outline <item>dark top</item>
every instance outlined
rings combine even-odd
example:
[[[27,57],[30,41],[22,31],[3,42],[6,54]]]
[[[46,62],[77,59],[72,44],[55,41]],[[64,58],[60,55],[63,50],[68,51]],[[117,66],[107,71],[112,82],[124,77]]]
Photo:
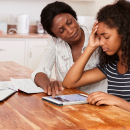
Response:
[[[129,102],[130,102],[130,71],[128,71],[124,74],[120,74],[117,69],[117,65],[118,59],[117,57],[113,63],[112,62],[106,65],[102,68],[101,66],[100,68],[100,65],[96,66],[107,76],[108,81],[108,85],[107,92],[112,95],[119,97]]]

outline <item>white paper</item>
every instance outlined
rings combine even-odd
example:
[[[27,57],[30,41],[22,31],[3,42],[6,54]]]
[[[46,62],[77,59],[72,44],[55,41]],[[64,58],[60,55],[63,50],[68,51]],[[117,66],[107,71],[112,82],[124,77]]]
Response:
[[[8,88],[13,90],[18,91],[18,89],[13,85],[12,81],[9,81],[7,86]]]
[[[27,93],[40,93],[45,91],[41,88],[36,86],[34,82],[30,79],[12,79],[11,77],[11,80],[13,84],[15,87],[16,88],[18,89],[16,90],[20,90]]]
[[[2,81],[4,82],[0,82],[0,90],[4,90],[9,89],[7,86],[10,81]]]

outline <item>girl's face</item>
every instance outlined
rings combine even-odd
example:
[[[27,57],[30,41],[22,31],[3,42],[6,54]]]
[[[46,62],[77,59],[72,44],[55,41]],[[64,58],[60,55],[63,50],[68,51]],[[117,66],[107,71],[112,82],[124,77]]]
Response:
[[[100,46],[101,46],[104,52],[106,52],[107,55],[114,55],[116,53],[118,54],[120,52],[122,43],[121,40],[121,36],[118,34],[117,29],[113,28],[111,29],[107,27],[107,25],[102,22],[99,22],[98,24],[97,37],[98,37],[100,42]]]
[[[63,14],[56,15],[53,20],[52,22],[52,26],[51,30],[56,36],[57,37],[58,37],[67,42],[70,44],[76,41],[80,40],[81,36],[81,30],[78,23],[77,22],[74,17],[70,14],[66,13],[61,13]]]

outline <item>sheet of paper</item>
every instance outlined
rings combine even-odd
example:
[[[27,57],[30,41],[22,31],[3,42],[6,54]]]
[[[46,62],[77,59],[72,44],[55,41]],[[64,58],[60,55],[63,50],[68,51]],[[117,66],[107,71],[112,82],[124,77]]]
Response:
[[[13,84],[12,81],[9,81],[7,86],[8,88],[13,90],[18,91],[18,87],[17,89]]]
[[[36,86],[34,82],[30,79],[12,79],[11,77],[11,80],[13,84],[17,89],[27,93],[40,93],[45,91],[41,88]]]
[[[7,86],[10,81],[2,81],[4,82],[0,82],[0,90],[4,90],[9,89]]]

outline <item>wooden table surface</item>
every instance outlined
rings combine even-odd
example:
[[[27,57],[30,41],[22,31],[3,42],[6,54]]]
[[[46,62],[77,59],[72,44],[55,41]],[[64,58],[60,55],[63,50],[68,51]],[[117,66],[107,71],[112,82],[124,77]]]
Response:
[[[99,107],[87,104],[79,105],[61,106],[57,106],[47,102],[41,100],[42,97],[47,95],[45,93],[35,94],[26,94],[22,92],[16,92],[16,93],[4,101],[0,103],[0,130],[130,130],[130,113],[117,107],[113,106],[99,106]],[[10,80],[10,77],[15,78],[29,78],[31,74],[33,71],[27,68],[17,64],[13,62],[0,62],[0,80],[3,81]],[[66,94],[85,93],[75,89],[65,89],[64,91],[60,92],[60,94],[58,95]]]

